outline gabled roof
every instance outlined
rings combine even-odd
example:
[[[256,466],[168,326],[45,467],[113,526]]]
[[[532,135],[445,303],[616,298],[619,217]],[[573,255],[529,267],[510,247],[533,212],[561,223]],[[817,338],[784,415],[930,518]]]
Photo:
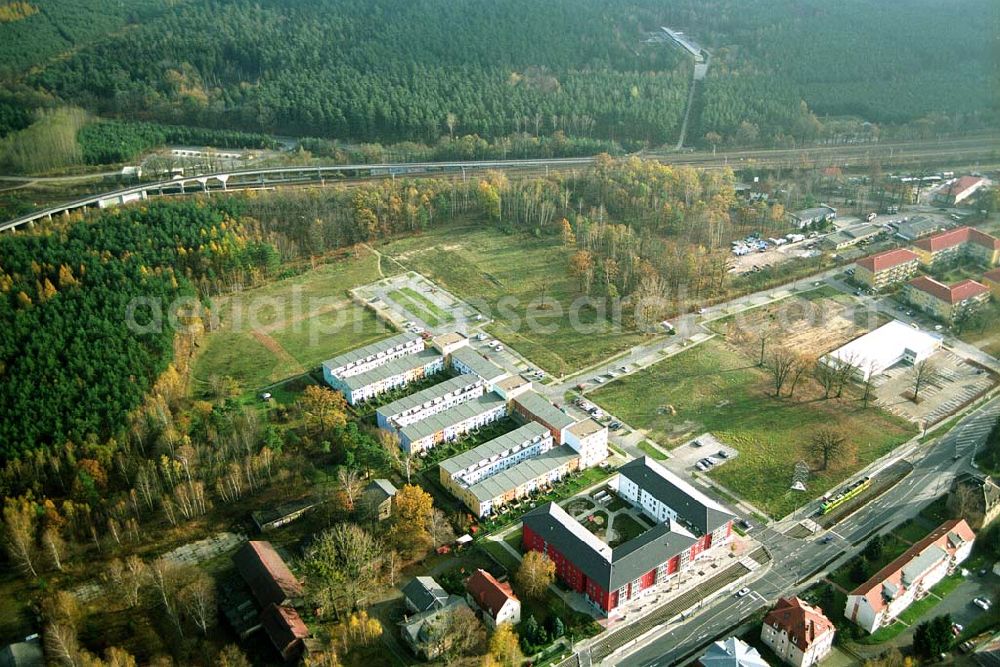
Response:
[[[913,563],[922,562],[927,565],[920,557],[930,549],[940,558],[940,549],[952,557],[959,546],[975,540],[975,534],[964,519],[953,519],[944,523],[912,546],[905,552],[850,593],[851,596],[864,596],[874,611],[878,612],[888,603],[882,593],[884,587],[889,593],[889,600],[893,599],[905,587],[913,585],[913,578],[907,580],[904,576],[904,570]],[[907,573],[912,577],[918,575],[912,567]]]
[[[280,606],[272,604],[263,610],[260,615],[261,624],[274,645],[283,654],[296,642],[309,636],[308,628],[294,608],[286,606]]]
[[[487,382],[493,382],[507,376],[508,372],[492,362],[476,351],[473,348],[465,346],[453,351],[450,356],[453,364],[457,361],[466,367],[471,370],[471,372]]]
[[[248,541],[233,557],[236,567],[258,601],[264,607],[273,604],[279,605],[302,594],[302,586],[269,541]]]
[[[365,372],[341,378],[342,382],[350,389],[354,391],[383,380],[438,362],[443,362],[443,357],[436,350],[423,350],[419,352],[399,357]]]
[[[877,273],[899,265],[914,261],[918,261],[918,256],[910,250],[904,249],[896,249],[875,254],[861,259],[856,262],[858,266],[864,268],[873,273]]]
[[[970,279],[966,279],[949,286],[927,276],[921,276],[907,283],[913,288],[929,294],[939,300],[953,305],[974,297],[990,292],[989,288],[982,284]]]
[[[417,335],[409,333],[402,333],[355,349],[323,362],[323,366],[332,369],[338,368],[377,355],[400,345],[419,339]]]
[[[547,438],[551,439],[551,434],[544,426],[537,422],[530,422],[526,424],[464,452],[458,454],[440,463],[439,467],[448,474],[453,475],[483,461],[501,457],[506,452],[520,448],[523,444]]]
[[[936,252],[966,243],[974,243],[992,250],[1000,249],[1000,240],[988,234],[971,227],[966,226],[944,232],[915,242],[915,246],[929,252]]]
[[[417,576],[401,589],[404,596],[419,612],[441,607],[448,598],[448,593],[431,576]]]
[[[699,660],[701,667],[768,667],[768,663],[763,659],[758,651],[738,638],[730,637],[730,638],[713,642]]]
[[[733,518],[733,514],[725,507],[666,469],[650,457],[646,456],[627,462],[619,468],[619,473],[634,482],[642,489],[670,508],[686,523],[701,534],[712,532]]]
[[[491,616],[495,620],[497,615],[506,603],[511,600],[519,602],[509,583],[499,583],[490,573],[478,568],[469,579],[466,585],[468,591],[478,606]]]
[[[365,488],[364,493],[374,498],[379,502],[381,502],[396,495],[397,489],[388,479],[373,479]]]
[[[984,183],[984,178],[967,175],[959,178],[952,183],[943,193],[946,195],[957,195],[971,188],[978,187]]]
[[[448,614],[463,606],[468,608],[468,603],[460,596],[448,596],[442,603],[440,607],[431,609],[415,614],[400,624],[404,635],[415,646],[435,641],[442,631],[442,625]]]
[[[421,406],[425,403],[429,403],[453,393],[473,387],[481,382],[478,378],[468,375],[460,375],[448,379],[382,406],[377,409],[378,413],[386,417],[392,417]]]
[[[538,393],[534,391],[527,391],[512,400],[533,415],[540,421],[557,430],[561,430],[574,424],[575,420]]]
[[[1000,267],[989,271],[983,274],[983,279],[990,281],[994,283],[1000,283]]]
[[[468,420],[506,406],[506,401],[492,392],[473,400],[458,404],[446,410],[404,427],[400,432],[402,439],[411,442],[417,441]]]
[[[819,607],[809,604],[794,596],[789,598],[780,598],[775,608],[768,613],[763,622],[766,625],[785,632],[800,650],[804,652],[819,638],[826,636],[828,632],[833,632],[835,628]]]
[[[614,549],[593,534],[556,504],[549,502],[527,513],[522,518],[523,524],[568,558],[590,579],[599,585],[607,592],[613,591],[645,574],[693,545],[698,540],[677,523],[659,524]]]

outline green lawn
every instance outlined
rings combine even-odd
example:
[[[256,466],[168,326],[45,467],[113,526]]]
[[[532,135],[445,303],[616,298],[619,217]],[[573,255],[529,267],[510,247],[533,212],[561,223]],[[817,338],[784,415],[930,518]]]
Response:
[[[408,308],[418,317],[432,326],[436,326],[453,321],[452,315],[442,309],[436,304],[409,286],[390,292],[389,297],[401,305]]]
[[[554,237],[536,238],[521,234],[505,235],[490,225],[478,223],[472,226],[438,228],[417,236],[392,241],[381,247],[381,251],[435,281],[494,320],[487,330],[551,374],[561,375],[595,363],[642,342],[646,336],[613,324],[605,314],[576,300],[580,297],[578,282],[569,276],[568,265],[571,250]]]
[[[738,351],[715,338],[588,394],[591,399],[633,426],[649,429],[652,438],[667,445],[677,445],[692,434],[709,431],[739,451],[739,457],[713,470],[712,477],[773,516],[780,517],[846,479],[849,475],[903,443],[913,434],[913,427],[904,421],[874,408],[862,409],[857,401],[820,399],[811,383],[799,390],[794,400],[772,398],[767,375]],[[820,471],[818,462],[807,450],[808,440],[817,427],[835,425],[849,434],[858,451],[855,462]],[[804,460],[812,467],[806,493],[790,491],[795,463]]]
[[[642,441],[637,446],[640,450],[657,460],[665,460],[669,457],[657,447],[656,447],[647,441]]]
[[[612,529],[616,534],[615,539],[610,541],[609,545],[613,547],[626,542],[636,537],[646,531],[646,527],[627,514],[619,514],[613,519]]]
[[[855,559],[861,559],[865,564],[865,570],[869,578],[874,574],[894,560],[907,550],[911,545],[891,533],[882,537],[883,541],[882,555],[874,561],[866,561],[860,554]],[[850,591],[854,589],[863,582],[854,581],[850,576],[855,560],[850,560],[829,575],[828,579],[836,583],[845,590]]]
[[[368,251],[358,254],[345,252],[314,269],[221,299],[215,307],[220,326],[203,340],[193,371],[193,392],[200,393],[213,375],[234,377],[244,389],[250,391],[318,366],[323,360],[390,335],[392,331],[379,324],[372,313],[349,300],[348,289],[377,280],[379,276],[376,256]]]

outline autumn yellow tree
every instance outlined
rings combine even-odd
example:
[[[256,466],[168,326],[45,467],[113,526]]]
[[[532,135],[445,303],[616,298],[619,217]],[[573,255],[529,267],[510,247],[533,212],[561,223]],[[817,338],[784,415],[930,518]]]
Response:
[[[390,531],[390,538],[400,551],[414,555],[430,543],[431,537],[428,528],[433,510],[433,499],[428,493],[418,486],[406,484],[402,487],[393,498],[393,511],[392,524]]]
[[[587,250],[579,250],[570,257],[570,263],[569,267],[571,275],[575,277],[579,280],[581,289],[584,293],[589,295],[594,274],[594,267],[595,263],[594,258],[591,252]]]
[[[520,648],[518,637],[510,623],[504,623],[499,626],[490,638],[489,651],[484,662],[484,667],[518,667],[524,662],[524,656]]]
[[[302,413],[308,428],[315,433],[321,434],[326,433],[335,428],[343,427],[346,423],[346,400],[342,393],[333,391],[327,388],[316,385],[310,385],[303,392],[296,403]]]
[[[554,581],[555,571],[555,564],[546,554],[536,551],[529,551],[523,559],[514,579],[525,596],[537,599],[541,598],[550,584]]]

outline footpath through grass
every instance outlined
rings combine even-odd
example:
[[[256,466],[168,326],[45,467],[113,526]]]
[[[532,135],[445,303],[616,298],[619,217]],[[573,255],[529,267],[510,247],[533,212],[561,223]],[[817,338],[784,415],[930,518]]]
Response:
[[[587,395],[611,413],[634,426],[649,429],[652,438],[665,445],[679,444],[691,435],[708,431],[739,451],[738,457],[712,470],[712,477],[774,517],[781,517],[816,497],[907,440],[915,430],[909,423],[875,408],[863,409],[857,400],[824,400],[814,385],[801,385],[794,399],[772,397],[769,376],[736,349],[715,338],[632,375],[627,376]],[[856,458],[850,465],[834,465],[823,471],[808,446],[811,435],[819,428],[830,426],[841,428],[858,450]],[[811,468],[806,492],[790,491],[795,464],[804,460]]]
[[[205,337],[193,370],[193,391],[198,393],[213,376],[230,376],[237,380],[245,390],[251,390],[315,367],[328,358],[391,335],[392,331],[380,323],[371,312],[349,300],[348,289],[379,279],[376,256],[368,251],[359,253],[343,252],[327,264],[255,289],[227,296],[219,300],[217,308],[219,328]]]

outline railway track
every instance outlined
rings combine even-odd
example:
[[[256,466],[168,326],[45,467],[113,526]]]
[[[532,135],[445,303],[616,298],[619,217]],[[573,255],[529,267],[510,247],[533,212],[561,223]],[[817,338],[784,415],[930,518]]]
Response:
[[[487,170],[502,170],[528,175],[586,169],[593,161],[593,157],[516,160],[338,165],[326,166],[303,165],[227,171],[143,184],[90,196],[40,210],[0,224],[0,231],[14,230],[21,226],[82,210],[115,206],[158,196],[181,195],[256,189],[359,183],[395,177],[464,179]],[[883,167],[921,165],[934,166],[977,165],[982,169],[1000,163],[1000,139],[991,135],[941,141],[882,144],[819,146],[796,149],[746,150],[718,153],[694,153],[651,151],[636,154],[641,157],[657,159],[670,164],[706,168],[761,169],[830,167],[859,168],[877,162]]]

